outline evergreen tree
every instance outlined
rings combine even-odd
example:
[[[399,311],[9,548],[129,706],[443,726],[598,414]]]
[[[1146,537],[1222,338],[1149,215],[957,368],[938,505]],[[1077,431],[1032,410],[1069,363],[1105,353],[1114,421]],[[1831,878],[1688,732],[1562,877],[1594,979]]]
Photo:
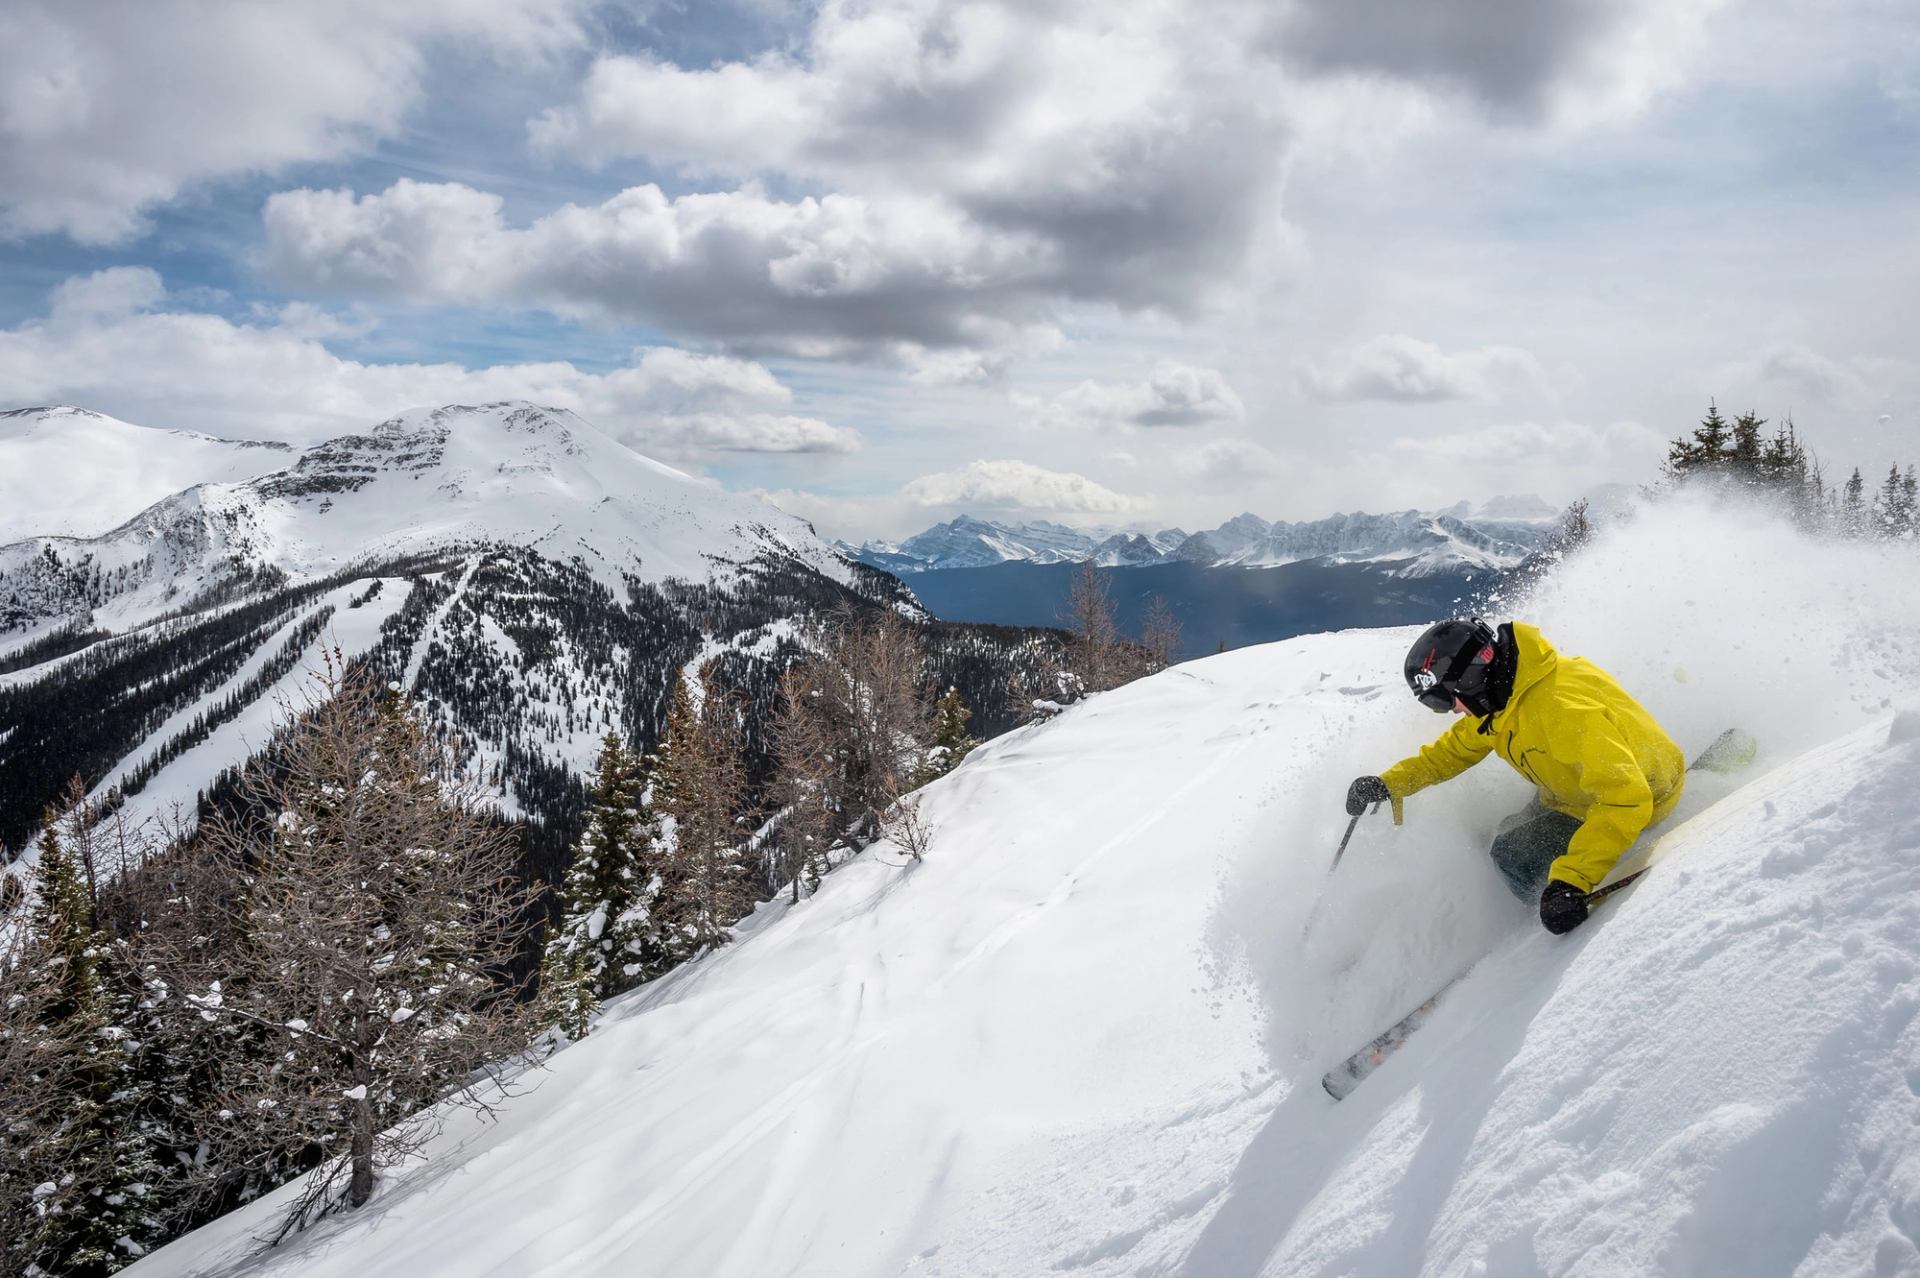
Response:
[[[1737,417],[1731,429],[1732,444],[1726,455],[1726,465],[1738,481],[1751,484],[1764,481],[1762,460],[1764,448],[1761,439],[1761,429],[1767,423],[1751,410]]]
[[[563,1030],[572,1038],[584,1033],[588,1017],[597,1002],[633,987],[661,971],[664,955],[654,915],[661,880],[651,867],[649,828],[641,761],[615,732],[603,737],[585,830],[561,890],[562,919],[546,947],[542,970],[543,995]]]
[[[1868,525],[1868,510],[1864,492],[1864,478],[1859,468],[1855,467],[1847,483],[1843,486],[1840,510],[1840,527],[1843,535],[1858,538],[1866,533]]]
[[[24,1269],[87,1278],[116,1273],[158,1241],[162,1227],[149,1198],[161,1176],[139,1118],[146,1098],[131,1063],[132,1038],[117,1014],[127,1010],[114,996],[110,945],[94,923],[92,899],[49,811],[44,818],[37,873],[39,893],[11,973],[21,992],[13,996],[34,1009],[33,1021],[12,1032],[38,1037],[40,1046],[17,1044],[38,1065],[36,1084],[53,1103],[46,1122],[19,1140],[0,1179],[9,1195],[29,1195],[34,1222],[6,1244]]]
[[[1920,514],[1920,493],[1916,493],[1916,480],[1912,468],[1903,476],[1897,464],[1892,465],[1875,502],[1874,525],[1878,536],[1890,539],[1901,539],[1915,535]]]
[[[1678,439],[1670,442],[1667,469],[1669,477],[1679,482],[1699,473],[1710,473],[1721,469],[1728,459],[1732,428],[1718,412],[1717,404],[1711,401],[1709,411],[1689,439]]]
[[[953,770],[980,741],[967,734],[967,723],[973,715],[955,688],[951,688],[936,702],[933,715],[932,742],[915,777],[915,786],[924,785]]]

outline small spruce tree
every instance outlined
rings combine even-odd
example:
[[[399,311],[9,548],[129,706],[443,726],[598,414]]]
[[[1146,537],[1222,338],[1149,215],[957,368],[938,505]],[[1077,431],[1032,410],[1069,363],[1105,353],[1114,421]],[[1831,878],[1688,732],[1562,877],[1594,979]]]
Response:
[[[1760,434],[1767,421],[1750,410],[1736,418],[1731,429],[1731,445],[1727,452],[1725,460],[1727,467],[1737,481],[1750,485],[1764,482],[1763,454],[1765,449]]]
[[[1911,470],[1903,476],[1897,463],[1892,465],[1875,502],[1874,517],[1875,532],[1883,539],[1900,539],[1911,536],[1915,533],[1917,507],[1914,475]]]
[[[924,785],[953,770],[980,741],[967,734],[967,723],[973,715],[955,688],[951,687],[934,705],[932,741],[915,776],[915,786]]]
[[[1869,518],[1867,504],[1864,493],[1864,478],[1859,468],[1855,467],[1843,488],[1840,509],[1840,528],[1843,535],[1856,538],[1864,535],[1868,529]]]
[[[556,1022],[571,1038],[584,1034],[589,1016],[597,1003],[658,974],[664,957],[654,913],[661,881],[651,866],[649,827],[642,762],[615,732],[602,739],[585,830],[560,892],[562,920],[546,944],[542,968],[542,995]]]

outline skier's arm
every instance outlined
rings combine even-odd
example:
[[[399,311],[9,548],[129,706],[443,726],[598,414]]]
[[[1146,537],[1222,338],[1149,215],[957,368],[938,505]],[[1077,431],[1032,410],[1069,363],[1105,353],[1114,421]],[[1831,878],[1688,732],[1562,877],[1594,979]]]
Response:
[[[1549,876],[1587,892],[1597,887],[1652,820],[1653,802],[1649,783],[1626,741],[1614,724],[1603,713],[1593,713],[1568,726],[1570,739],[1576,742],[1580,787],[1589,804],[1585,821],[1572,837],[1566,853],[1552,863]]]
[[[1437,740],[1379,775],[1397,801],[1420,790],[1450,779],[1481,761],[1492,750],[1492,737],[1480,731],[1480,720],[1464,714]]]

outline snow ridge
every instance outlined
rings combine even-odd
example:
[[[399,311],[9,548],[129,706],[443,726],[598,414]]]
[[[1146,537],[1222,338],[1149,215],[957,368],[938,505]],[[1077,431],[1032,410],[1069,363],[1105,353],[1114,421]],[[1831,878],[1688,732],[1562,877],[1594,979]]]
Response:
[[[371,562],[496,542],[524,546],[563,563],[579,556],[608,588],[622,592],[626,580],[708,579],[767,551],[842,581],[848,581],[849,567],[808,525],[748,496],[730,493],[635,453],[570,412],[512,402],[409,411],[359,435],[333,439],[302,452],[290,466],[238,482],[206,482],[171,494],[97,537],[37,535],[0,548],[0,627],[91,613],[110,629],[135,624],[206,593],[266,573],[300,580]]]
[[[1394,576],[1416,577],[1463,568],[1508,569],[1545,546],[1559,515],[1536,498],[1499,498],[1477,512],[1463,502],[1443,512],[1353,513],[1298,523],[1270,522],[1246,512],[1213,529],[1189,534],[1179,529],[1080,531],[1047,522],[1004,524],[963,515],[898,543],[869,542],[858,548],[841,546],[851,556],[898,574],[1019,562],[1035,563],[1088,562],[1105,568],[1179,562],[1222,567],[1272,567],[1314,559],[1334,563],[1389,563]]]

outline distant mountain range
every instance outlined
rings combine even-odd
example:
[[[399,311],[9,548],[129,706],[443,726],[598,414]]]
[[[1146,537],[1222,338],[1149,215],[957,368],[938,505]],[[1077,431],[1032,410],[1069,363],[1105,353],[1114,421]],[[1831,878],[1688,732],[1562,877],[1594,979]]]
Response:
[[[1175,563],[1214,568],[1270,568],[1313,561],[1329,564],[1370,564],[1397,578],[1509,569],[1544,547],[1560,522],[1562,512],[1535,496],[1503,497],[1478,507],[1462,502],[1441,511],[1376,514],[1353,512],[1305,522],[1270,521],[1245,513],[1213,529],[1189,533],[1179,528],[1081,530],[1046,521],[1003,523],[963,515],[896,543],[871,540],[857,547],[838,543],[849,557],[896,574],[914,574],[1016,563],[1039,565],[1088,562],[1100,567],[1143,567]]]

